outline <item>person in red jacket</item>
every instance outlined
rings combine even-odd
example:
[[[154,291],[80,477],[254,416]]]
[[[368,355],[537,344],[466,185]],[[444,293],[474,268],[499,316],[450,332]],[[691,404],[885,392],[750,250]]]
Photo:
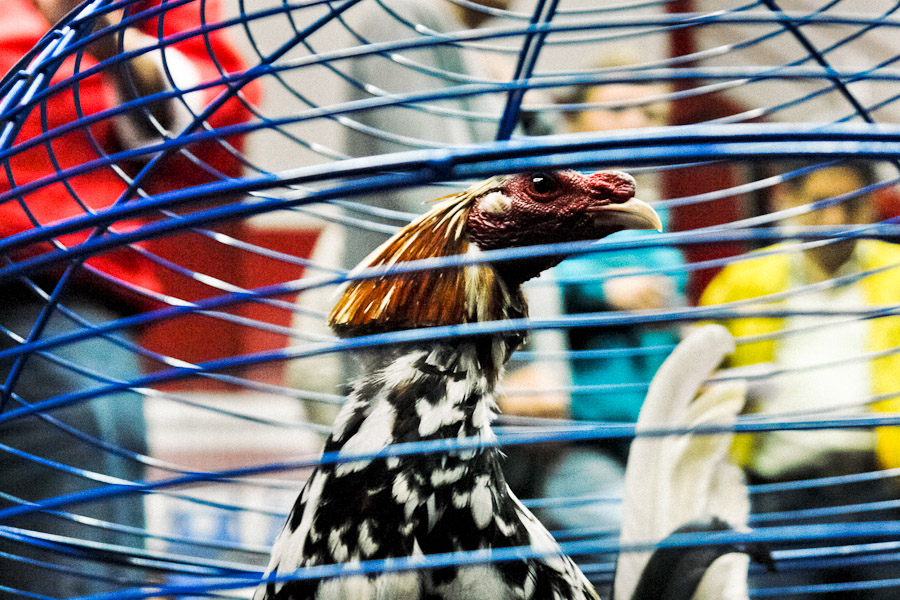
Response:
[[[108,161],[107,156],[125,150],[141,150],[180,133],[227,89],[224,85],[203,85],[247,69],[224,29],[179,36],[223,19],[220,0],[196,1],[132,23],[120,35],[106,35],[66,59],[48,84],[55,86],[118,54],[120,41],[127,53],[165,40],[164,48],[137,55],[124,66],[111,67],[57,88],[30,110],[0,171],[0,239],[136,198],[241,175],[242,136],[204,140],[169,152],[139,179],[140,192],[125,195],[129,182],[151,159],[152,153],[125,161]],[[135,392],[122,392],[2,423],[0,455],[0,509],[80,491],[115,482],[142,480],[146,447],[142,397]],[[100,557],[78,558],[78,553],[47,551],[36,538],[52,533],[54,543],[83,540],[141,549],[143,545],[144,505],[140,494],[126,494],[107,501],[78,503],[59,508],[62,514],[21,516],[1,524],[20,528],[18,537],[0,530],[0,589],[61,598],[109,591],[112,579],[129,574]],[[52,358],[33,354],[16,366],[16,354],[0,359],[0,391],[6,412],[47,399],[141,376],[131,331],[116,331],[116,341],[98,337],[52,349]],[[65,287],[42,336],[49,337],[146,309],[161,290],[156,266],[135,247],[125,247],[90,258],[62,283]],[[76,0],[4,0],[0,5],[0,73],[14,68],[52,26],[80,3]],[[63,268],[32,274],[28,280],[0,285],[0,352],[12,350],[31,335],[47,302],[46,297],[58,284]],[[205,121],[212,129],[250,120],[249,104],[258,102],[258,86],[252,83],[220,105]],[[88,233],[74,233],[49,242],[15,247],[2,266],[83,241]],[[102,112],[160,91],[196,89],[182,96],[154,101],[115,117],[102,118]],[[132,3],[129,16],[161,4],[157,0]],[[97,28],[116,23],[121,13],[101,17]],[[92,168],[60,178],[57,173],[95,163]],[[141,223],[115,223],[110,230],[121,231]],[[51,132],[47,143],[29,144],[44,132]],[[71,126],[96,117],[90,125]],[[82,515],[98,520],[85,525]]]
[[[185,89],[220,79],[224,73],[241,73],[246,66],[229,39],[227,29],[215,29],[166,46],[163,52],[144,54],[132,61],[129,70],[112,68],[80,80],[76,90],[68,86],[47,97],[47,110],[33,109],[17,137],[16,144],[76,121],[80,114],[90,116],[132,99],[132,81],[148,93],[174,88]],[[11,183],[5,172],[0,172],[0,192],[54,175],[58,171],[83,164],[119,150],[161,140],[141,109],[113,118],[107,118],[55,138],[51,144],[54,162],[43,145],[11,156],[10,165],[15,181]],[[33,219],[43,224],[83,214],[85,210],[105,207],[115,202],[126,188],[126,180],[112,168],[95,168],[86,174],[68,178],[66,182],[44,185],[24,198]],[[0,4],[0,72],[7,72],[34,45],[56,19],[78,4],[75,0],[11,0]],[[179,151],[157,166],[141,186],[145,192],[153,194],[207,182],[218,172],[223,178],[241,175],[240,161],[218,140],[210,140],[189,146],[188,151],[207,165],[201,169]],[[198,113],[224,91],[223,84],[203,88],[159,106],[152,106],[155,117],[175,133],[190,123],[192,113]],[[150,265],[131,250],[100,256],[88,262],[103,271],[154,291],[158,287]],[[162,21],[164,37],[199,29],[201,20],[200,7],[204,5],[204,22],[214,23],[222,19],[220,0],[197,1],[165,12]],[[98,61],[118,54],[118,35],[108,35],[93,45],[80,59],[71,55],[53,77],[53,84],[95,67]],[[16,234],[36,225],[16,201],[0,202],[0,238]],[[233,97],[206,120],[211,127],[227,126],[247,120],[250,116],[246,102]],[[150,18],[125,31],[124,42],[126,51],[157,43],[158,18]],[[258,96],[257,85],[243,87],[242,98],[254,101]],[[159,2],[136,2],[129,14],[134,14]],[[241,137],[231,136],[224,141],[241,151],[243,144]],[[84,235],[62,238],[68,244],[84,239]],[[47,248],[27,248],[25,252],[40,252]]]

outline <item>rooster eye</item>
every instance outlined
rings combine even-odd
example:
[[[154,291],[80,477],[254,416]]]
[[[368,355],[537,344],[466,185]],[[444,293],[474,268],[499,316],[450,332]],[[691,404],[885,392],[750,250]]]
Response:
[[[558,186],[555,177],[546,173],[538,173],[531,175],[529,183],[530,190],[537,196],[548,196],[554,193]]]

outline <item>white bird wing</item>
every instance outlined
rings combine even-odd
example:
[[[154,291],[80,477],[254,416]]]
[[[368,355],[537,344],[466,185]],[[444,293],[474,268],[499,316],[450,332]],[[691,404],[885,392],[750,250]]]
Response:
[[[746,524],[749,508],[746,487],[741,470],[727,460],[732,434],[641,436],[642,432],[664,429],[692,428],[701,425],[732,425],[745,404],[746,384],[742,381],[719,382],[701,389],[708,377],[734,348],[734,340],[724,327],[709,325],[696,330],[680,343],[660,368],[650,386],[636,426],[637,436],[631,447],[625,480],[621,540],[622,545],[655,543],[688,522],[711,516],[718,516],[737,528]],[[746,598],[746,556],[726,555],[714,563],[694,597]],[[639,552],[623,552],[619,559],[615,582],[615,600],[629,600],[652,551]]]

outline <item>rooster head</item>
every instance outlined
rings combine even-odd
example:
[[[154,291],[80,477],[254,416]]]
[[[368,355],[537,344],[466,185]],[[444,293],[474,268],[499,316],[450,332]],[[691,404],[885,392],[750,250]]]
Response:
[[[478,183],[462,192],[439,200],[438,205],[403,228],[363,260],[354,273],[370,268],[372,276],[351,281],[329,316],[329,324],[341,335],[356,335],[381,331],[494,320],[524,315],[524,305],[518,285],[560,262],[563,257],[552,256],[459,266],[452,266],[393,274],[389,268],[399,263],[541,244],[598,239],[624,229],[662,229],[659,217],[650,206],[634,197],[635,183],[631,176],[617,171],[604,171],[586,175],[570,170],[527,173],[493,177]]]
[[[549,243],[598,239],[622,229],[661,229],[661,224],[658,216],[649,205],[634,198],[635,181],[629,174],[615,171],[599,172],[586,176],[574,171],[556,171],[525,174],[506,178],[502,185],[476,198],[467,217],[466,231],[468,239],[482,250],[490,250]]]

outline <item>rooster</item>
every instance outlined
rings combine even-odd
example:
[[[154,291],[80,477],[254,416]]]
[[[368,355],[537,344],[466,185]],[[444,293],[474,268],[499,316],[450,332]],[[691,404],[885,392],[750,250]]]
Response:
[[[372,456],[393,444],[444,439],[475,438],[484,445],[455,452],[368,458],[319,465],[306,483],[274,545],[266,576],[282,577],[311,566],[521,546],[538,549],[541,557],[486,564],[303,580],[265,582],[257,588],[254,600],[473,600],[542,599],[579,600],[600,598],[576,565],[561,552],[549,533],[510,491],[504,479],[491,422],[496,414],[495,393],[505,364],[522,339],[520,331],[399,344],[361,351],[362,370],[336,420],[324,450],[339,457]],[[528,314],[520,285],[563,259],[552,255],[521,260],[473,263],[424,271],[391,272],[390,267],[404,261],[475,254],[485,251],[541,244],[597,239],[623,229],[661,229],[661,222],[652,208],[634,197],[634,179],[625,173],[609,171],[585,175],[571,170],[492,177],[444,200],[405,227],[366,258],[358,268],[381,268],[380,275],[352,280],[329,315],[329,323],[338,336],[349,337],[409,329],[521,318]]]

